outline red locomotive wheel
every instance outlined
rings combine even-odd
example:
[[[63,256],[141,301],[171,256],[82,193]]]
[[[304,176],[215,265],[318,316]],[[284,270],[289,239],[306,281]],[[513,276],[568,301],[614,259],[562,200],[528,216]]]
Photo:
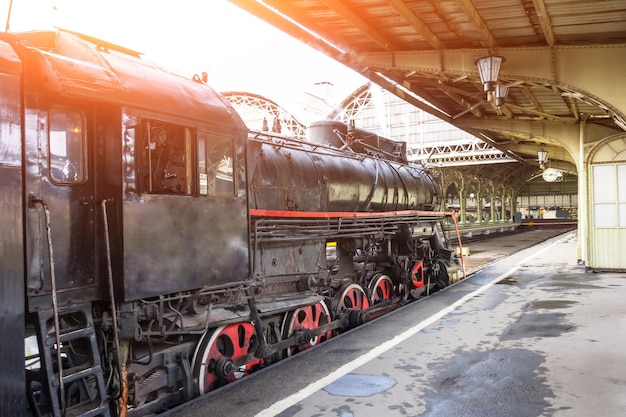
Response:
[[[367,309],[369,306],[369,300],[361,286],[357,284],[351,284],[343,288],[341,295],[339,299],[339,310],[351,309],[360,310]]]
[[[393,284],[390,278],[386,275],[382,274],[377,274],[370,282],[369,287],[371,295],[370,297],[370,301],[372,305],[379,303],[385,300],[391,300],[395,297],[395,293]]]
[[[256,349],[258,342],[253,324],[244,322],[220,327],[211,332],[205,333],[199,342],[193,357],[194,378],[198,381],[198,390],[201,395],[229,382],[239,379],[247,375],[257,367],[263,364],[263,359],[257,359],[239,367],[233,371],[231,362],[252,353]]]
[[[329,310],[324,302],[320,301],[319,303],[312,305],[301,307],[287,314],[283,323],[283,334],[285,338],[291,337],[296,331],[304,329],[314,329],[331,321]],[[332,330],[310,339],[309,342],[299,346],[294,346],[287,349],[287,355],[289,356],[307,349],[332,337]]]

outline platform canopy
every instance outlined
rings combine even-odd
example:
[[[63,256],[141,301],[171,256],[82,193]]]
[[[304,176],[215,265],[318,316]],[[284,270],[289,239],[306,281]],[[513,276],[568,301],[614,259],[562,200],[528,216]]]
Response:
[[[626,87],[623,80],[623,71],[626,66],[626,7],[623,0],[588,1],[568,0],[301,0],[230,0],[235,4],[306,44],[341,62],[410,103],[476,136],[520,162],[528,175],[540,168],[540,155],[546,155],[550,167],[576,174],[586,149],[599,140],[626,131]]]

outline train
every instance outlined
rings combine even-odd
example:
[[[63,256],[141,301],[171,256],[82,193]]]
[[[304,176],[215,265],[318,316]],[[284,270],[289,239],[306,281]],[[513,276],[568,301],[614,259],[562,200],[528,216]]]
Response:
[[[0,346],[0,416],[139,416],[159,414],[335,336],[464,278],[463,259],[449,241],[456,221],[454,214],[441,211],[441,193],[435,176],[426,167],[407,161],[405,146],[347,123],[327,120],[311,124],[307,140],[294,139],[265,129],[250,130],[229,102],[208,85],[204,76],[183,77],[148,61],[136,51],[73,31],[59,29],[0,34],[0,334],[7,339]]]

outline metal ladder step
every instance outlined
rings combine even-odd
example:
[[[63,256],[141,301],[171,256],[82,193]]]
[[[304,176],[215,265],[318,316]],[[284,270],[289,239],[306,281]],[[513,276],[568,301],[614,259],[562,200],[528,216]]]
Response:
[[[87,377],[92,375],[97,377],[98,373],[102,372],[101,366],[90,366],[90,364],[84,364],[79,366],[70,368],[64,369],[62,378],[64,383],[67,384]],[[54,374],[56,375],[58,380],[58,374]]]
[[[90,303],[76,306],[58,308],[58,317],[60,325],[59,339],[61,346],[57,346],[56,330],[54,325],[50,328],[49,322],[55,318],[53,310],[39,311],[39,334],[44,348],[41,356],[47,377],[51,407],[54,417],[98,417],[111,417],[96,336],[91,307]],[[70,355],[64,356],[70,363],[58,363],[56,348],[63,348],[80,339],[86,340],[88,344],[81,346],[91,353],[89,359],[77,365],[72,364]],[[61,410],[63,402],[59,399],[61,391],[66,392],[71,383],[80,383],[81,379],[84,383],[79,389],[83,390],[89,399],[79,404],[73,404],[67,405],[65,410]],[[63,391],[60,388],[59,369],[62,376]],[[73,319],[71,326],[64,328],[64,323]]]
[[[90,337],[90,335],[94,333],[94,329],[90,327],[85,328],[80,328],[71,330],[65,333],[61,333],[59,338],[61,343],[69,341],[76,340],[82,338],[86,338]],[[49,337],[46,342],[49,347],[53,346],[56,342],[56,339],[53,333],[52,337]]]
[[[84,405],[80,405],[73,407],[68,408],[66,411],[65,417],[96,417],[100,416],[109,415],[109,406],[105,404],[101,406],[96,408],[89,408]]]

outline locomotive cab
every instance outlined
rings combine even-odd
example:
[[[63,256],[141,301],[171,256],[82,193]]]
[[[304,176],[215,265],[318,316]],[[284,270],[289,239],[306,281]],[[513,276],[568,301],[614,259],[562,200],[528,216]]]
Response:
[[[242,136],[235,131],[216,131],[210,127],[164,121],[135,110],[127,110],[123,118],[122,196],[119,203],[123,225],[117,224],[124,247],[124,300],[132,300],[200,288],[211,282],[218,287],[248,280],[247,206],[245,177]],[[111,201],[109,213],[113,214],[116,203]],[[167,265],[163,265],[162,259],[168,259]]]
[[[23,272],[22,289],[4,293],[23,301],[10,303],[15,319],[11,333],[25,336],[27,353],[13,348],[6,357],[24,358],[21,369],[10,370],[27,387],[30,410],[35,415],[56,415],[69,409],[99,411],[108,409],[109,392],[103,375],[119,364],[102,363],[99,349],[108,340],[97,340],[96,332],[112,331],[115,341],[138,337],[143,327],[149,334],[156,328],[139,324],[155,313],[161,323],[177,311],[173,304],[202,289],[241,287],[249,278],[247,187],[245,172],[245,145],[247,129],[232,107],[206,84],[169,73],[140,59],[136,52],[78,34],[62,31],[3,34],[0,42],[3,103],[11,103],[6,123],[3,115],[0,145],[4,155],[0,164],[6,183],[2,190],[3,212],[25,220],[9,228],[8,220],[3,222],[3,259],[23,242],[24,254],[2,268],[2,283],[8,283],[7,271]],[[178,390],[183,383],[180,374],[173,371],[161,390],[172,384],[170,392],[150,406],[157,409],[180,401]],[[191,357],[195,342],[154,356],[155,366],[168,355]],[[135,408],[153,394],[137,387],[132,391]],[[192,308],[201,311],[206,302],[197,297]],[[138,342],[135,352],[141,357],[144,346]],[[12,392],[2,384],[2,397]],[[163,334],[166,327],[156,327],[157,334]],[[161,300],[161,310],[152,308]],[[209,323],[198,326],[204,332]],[[18,403],[24,402],[22,389]]]

